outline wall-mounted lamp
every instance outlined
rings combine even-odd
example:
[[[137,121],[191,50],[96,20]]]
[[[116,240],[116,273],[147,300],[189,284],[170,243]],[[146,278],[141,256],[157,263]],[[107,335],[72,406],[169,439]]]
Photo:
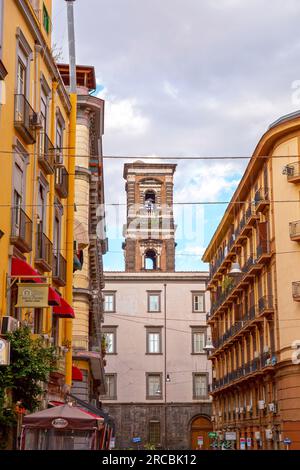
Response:
[[[166,377],[166,382],[171,382],[170,376],[168,373]]]

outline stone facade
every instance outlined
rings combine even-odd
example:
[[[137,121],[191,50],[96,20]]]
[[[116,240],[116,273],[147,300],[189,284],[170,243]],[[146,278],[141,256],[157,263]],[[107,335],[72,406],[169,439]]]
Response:
[[[151,421],[158,421],[162,423],[161,432],[161,446],[165,449],[177,450],[186,449],[191,449],[191,424],[194,419],[199,416],[203,416],[210,419],[211,413],[211,405],[208,403],[200,404],[174,403],[165,405],[147,404],[119,403],[121,404],[105,404],[104,408],[113,418],[118,431],[116,435],[116,448],[120,449],[137,448],[139,444],[135,444],[131,441],[133,436],[141,438],[140,448],[149,442],[149,432],[148,423]]]

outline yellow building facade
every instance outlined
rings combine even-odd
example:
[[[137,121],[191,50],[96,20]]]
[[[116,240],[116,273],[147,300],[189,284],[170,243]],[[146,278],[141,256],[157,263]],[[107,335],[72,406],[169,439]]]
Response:
[[[300,362],[298,353],[300,333],[300,290],[299,273],[300,251],[300,207],[299,203],[300,175],[300,117],[298,113],[281,118],[275,122],[262,137],[257,146],[238,187],[202,259],[210,264],[210,279],[208,287],[211,292],[212,309],[207,322],[211,326],[214,349],[210,357],[213,365],[213,381],[211,387],[214,427],[219,434],[219,440],[233,439],[231,444],[237,449],[284,449],[290,440],[289,449],[300,449]]]
[[[43,335],[46,344],[57,346],[60,358],[60,370],[51,377],[48,386],[48,401],[62,399],[64,395],[65,354],[71,347],[70,341],[66,341],[66,323],[75,316],[72,305],[65,297],[68,282],[72,284],[72,279],[67,279],[67,260],[70,249],[73,257],[73,243],[67,243],[67,232],[74,229],[67,222],[68,207],[73,203],[70,197],[69,164],[69,150],[71,102],[51,52],[52,0],[0,0],[1,73],[0,136],[1,174],[0,209],[0,228],[1,232],[0,247],[0,316],[2,320],[2,335],[15,328],[23,320],[29,324],[34,335]],[[49,284],[48,308],[17,308],[17,280]]]

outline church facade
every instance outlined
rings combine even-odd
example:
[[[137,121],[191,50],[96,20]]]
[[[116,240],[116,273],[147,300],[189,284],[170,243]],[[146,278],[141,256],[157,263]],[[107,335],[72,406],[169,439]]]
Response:
[[[179,272],[175,270],[176,229],[173,212],[173,178],[177,165],[136,162],[124,166],[127,197],[127,222],[124,228],[124,242],[125,272],[105,272],[104,306],[105,320],[102,330],[104,335],[107,365],[105,371],[106,375],[107,393],[102,398],[103,407],[114,417],[116,428],[116,448],[141,448],[149,446],[167,449],[193,449],[209,447],[208,433],[212,430],[211,417],[211,402],[208,392],[208,386],[211,381],[211,367],[206,354],[205,347],[209,334],[206,323],[206,315],[209,310],[209,295],[206,291],[208,272]]]

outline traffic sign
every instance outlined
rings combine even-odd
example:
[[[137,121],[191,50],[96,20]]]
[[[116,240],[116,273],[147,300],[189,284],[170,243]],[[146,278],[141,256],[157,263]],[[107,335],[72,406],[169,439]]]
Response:
[[[292,442],[289,438],[285,438],[284,440],[284,444],[286,445],[290,445]]]
[[[240,450],[245,450],[246,448],[246,439],[244,438],[240,438]]]
[[[141,442],[141,438],[139,437],[134,437],[133,439],[132,437],[132,442],[135,443],[140,443]]]

